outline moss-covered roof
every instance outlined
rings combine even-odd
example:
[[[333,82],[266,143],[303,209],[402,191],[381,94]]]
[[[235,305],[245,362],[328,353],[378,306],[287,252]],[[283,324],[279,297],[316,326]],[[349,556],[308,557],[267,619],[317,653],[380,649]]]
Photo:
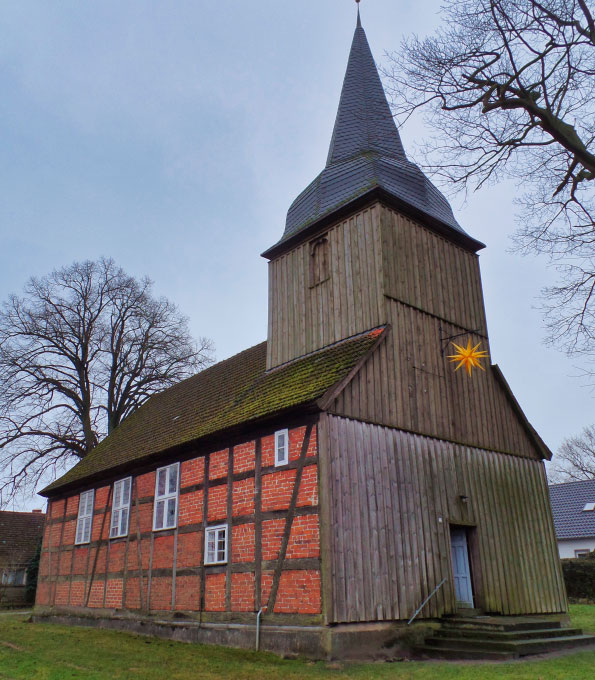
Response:
[[[303,357],[270,371],[266,372],[266,341],[213,366],[152,397],[130,416],[70,471],[44,489],[41,495],[52,495],[62,488],[78,483],[114,468],[143,460],[174,447],[189,443],[239,425],[277,414],[289,409],[314,402],[333,386],[347,376],[350,370],[371,350],[381,331],[376,329]]]

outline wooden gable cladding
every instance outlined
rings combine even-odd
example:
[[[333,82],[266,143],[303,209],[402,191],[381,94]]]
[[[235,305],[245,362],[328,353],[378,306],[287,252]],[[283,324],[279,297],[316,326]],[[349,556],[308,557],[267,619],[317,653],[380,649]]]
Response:
[[[460,328],[397,301],[387,300],[389,321],[392,330],[328,410],[333,413],[493,450],[507,452],[528,458],[541,459],[544,453],[517,406],[511,399],[488,360],[484,361],[486,372],[475,369],[471,378],[462,370],[456,371],[453,363],[449,361],[450,345],[442,353],[445,343],[440,341],[441,335],[450,336],[461,332]],[[489,349],[486,338],[470,333],[471,342],[483,341],[483,347]]]
[[[319,429],[321,474],[327,493],[321,497],[322,541],[325,558],[323,565],[323,591],[327,623],[382,620],[407,620],[444,577],[448,581],[421,613],[422,618],[437,617],[455,611],[450,555],[450,525],[468,526],[473,535],[470,547],[476,605],[488,612],[509,615],[566,611],[566,602],[548,500],[546,478],[542,462],[464,446],[326,414],[321,418]]]
[[[385,295],[450,322],[466,330],[476,330],[480,335],[487,336],[487,332],[478,256],[464,249],[432,231],[387,207],[382,206],[381,211],[382,230],[383,282]]]
[[[375,204],[328,228],[312,240],[305,242],[269,263],[269,318],[267,368],[271,368],[343,339],[381,325],[385,314],[382,285],[382,244],[380,222],[381,204]],[[325,239],[325,251],[324,276],[312,276],[318,265],[311,263],[321,239]]]

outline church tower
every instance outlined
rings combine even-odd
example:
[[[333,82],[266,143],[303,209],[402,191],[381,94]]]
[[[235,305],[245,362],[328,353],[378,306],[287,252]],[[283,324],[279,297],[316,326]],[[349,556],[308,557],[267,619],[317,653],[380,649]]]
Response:
[[[358,13],[358,18],[325,169],[291,204],[282,239],[262,255],[270,259],[267,369],[272,369],[334,343],[376,327],[388,328],[384,346],[346,390],[335,407],[342,414],[448,440],[541,459],[548,451],[527,422],[497,367],[476,371],[471,380],[462,370],[456,373],[447,356],[454,351],[451,342],[479,344],[488,353],[489,346],[477,252],[485,246],[467,234],[458,223],[447,200],[414,163],[407,159]]]

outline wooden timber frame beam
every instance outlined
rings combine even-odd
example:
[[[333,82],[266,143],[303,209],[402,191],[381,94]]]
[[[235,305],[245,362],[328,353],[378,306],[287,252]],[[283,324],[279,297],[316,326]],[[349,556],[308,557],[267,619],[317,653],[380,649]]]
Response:
[[[136,518],[137,548],[137,556],[139,575],[139,598],[141,611],[145,609],[144,604],[144,583],[142,563],[141,536],[139,501],[138,485],[137,478],[133,478],[135,497]]]
[[[314,425],[310,423],[306,429],[298,462],[292,495],[289,507],[280,549],[275,569],[270,593],[267,605],[267,611],[273,614],[275,605],[282,571],[287,551],[292,526],[297,504],[298,497],[304,465]]]
[[[110,485],[102,519],[98,543],[95,550],[95,554],[90,578],[88,581],[88,588],[85,603],[85,607],[89,607],[89,602],[99,554],[103,540],[103,536],[106,519],[110,505],[112,494],[113,486]],[[109,544],[109,534],[106,542]],[[91,549],[89,546],[89,552]],[[104,585],[105,590],[106,585]]]

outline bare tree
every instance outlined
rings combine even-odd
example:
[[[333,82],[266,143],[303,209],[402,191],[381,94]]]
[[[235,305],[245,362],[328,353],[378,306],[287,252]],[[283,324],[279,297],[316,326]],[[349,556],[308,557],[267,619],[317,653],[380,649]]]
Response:
[[[400,53],[391,55],[387,74],[397,115],[406,117],[421,107],[437,135],[421,150],[427,168],[462,190],[476,189],[505,177],[513,178],[521,189],[519,224],[516,240],[519,249],[548,254],[560,270],[560,284],[545,291],[546,320],[551,340],[569,352],[595,352],[595,14],[593,0],[451,0],[442,8],[446,24],[433,38],[405,40]]]
[[[595,479],[595,426],[592,425],[584,428],[581,434],[565,440],[553,460],[554,473],[553,477],[558,481],[585,480]]]
[[[4,503],[20,490],[33,487],[48,476],[82,458],[104,437],[153,394],[187,377],[211,362],[212,342],[204,337],[195,342],[190,337],[186,318],[165,298],[153,298],[150,280],[139,281],[128,275],[109,258],[95,262],[75,263],[40,279],[32,278],[26,286],[23,296],[12,295],[0,311],[0,499]]]

